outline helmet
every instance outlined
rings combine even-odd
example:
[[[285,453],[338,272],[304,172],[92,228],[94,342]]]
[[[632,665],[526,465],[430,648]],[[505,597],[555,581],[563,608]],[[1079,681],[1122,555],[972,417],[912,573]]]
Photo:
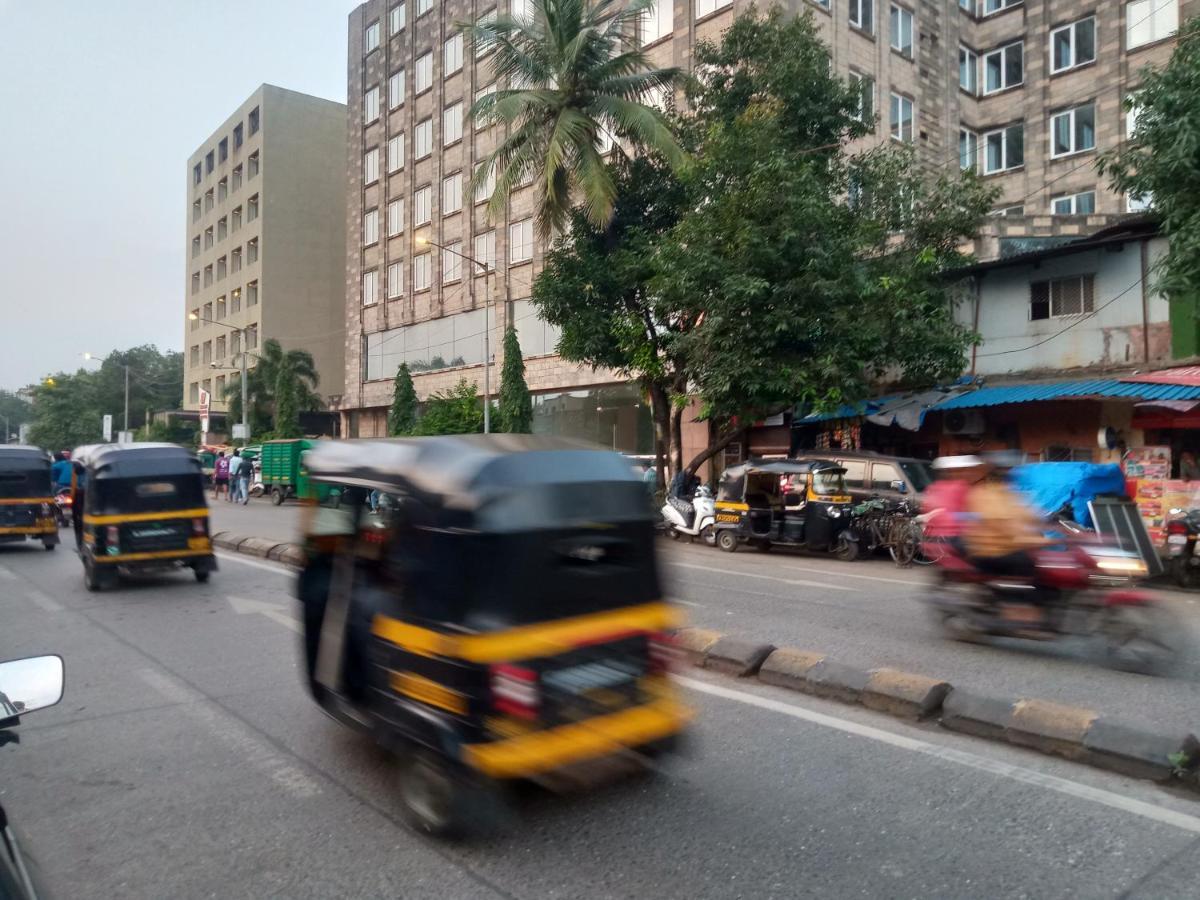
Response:
[[[1025,463],[1026,455],[1023,451],[1011,449],[987,452],[983,454],[985,463],[997,469],[1006,470],[1014,468]]]
[[[931,465],[934,470],[939,471],[973,468],[986,465],[985,461],[976,455],[954,455],[935,458]]]

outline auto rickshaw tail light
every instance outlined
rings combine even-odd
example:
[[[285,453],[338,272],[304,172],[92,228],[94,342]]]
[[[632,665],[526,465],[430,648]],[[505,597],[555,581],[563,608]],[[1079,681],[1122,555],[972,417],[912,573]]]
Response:
[[[106,546],[111,547],[117,547],[119,544],[119,526],[111,525],[107,526],[105,534]]]
[[[197,517],[192,519],[192,530],[194,535],[201,536],[206,535],[206,520],[202,517]]]
[[[532,720],[537,718],[541,699],[537,673],[529,668],[507,664],[495,664],[490,667],[490,684],[493,707],[497,710],[522,719]]]
[[[647,635],[647,669],[649,674],[657,674],[669,672],[676,668],[682,655],[672,636],[666,632],[653,632]]]

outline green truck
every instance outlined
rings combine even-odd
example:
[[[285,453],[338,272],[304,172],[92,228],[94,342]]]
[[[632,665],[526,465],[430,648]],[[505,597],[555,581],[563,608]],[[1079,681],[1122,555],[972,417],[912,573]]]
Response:
[[[269,494],[272,503],[277,506],[290,497],[307,496],[309,488],[308,473],[303,463],[303,454],[316,445],[316,441],[308,439],[285,439],[266,441],[261,446],[261,478],[265,494]],[[322,486],[318,493],[320,499],[326,499],[322,495],[329,490],[327,486]]]

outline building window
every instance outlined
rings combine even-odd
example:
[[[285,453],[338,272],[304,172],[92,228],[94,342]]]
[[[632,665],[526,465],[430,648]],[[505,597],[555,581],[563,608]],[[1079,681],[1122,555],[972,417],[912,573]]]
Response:
[[[204,236],[204,250],[211,249],[214,245],[214,230],[212,226],[210,226],[205,229]]]
[[[213,209],[215,204],[214,197],[214,191],[210,188],[205,194],[205,212],[209,212]]]
[[[208,364],[212,362],[212,340],[203,342],[202,363],[204,364]]]
[[[247,178],[252,179],[258,175],[260,170],[259,156],[259,152],[255,150],[248,158],[248,173]]]
[[[489,167],[483,180],[476,185],[474,193],[474,203],[479,204],[488,202],[495,191],[495,167]]]
[[[394,109],[402,105],[405,99],[405,73],[402,68],[392,74],[389,78],[388,85],[388,95],[389,109]]]
[[[652,0],[651,4],[642,14],[640,23],[641,27],[641,44],[649,44],[672,33],[673,27],[673,18],[674,6],[672,0]]]
[[[1095,191],[1088,191],[1067,195],[1058,196],[1051,199],[1051,210],[1054,215],[1076,215],[1093,214],[1095,210]]]
[[[528,22],[532,21],[533,17],[533,13],[532,0],[511,0],[510,4],[511,14],[512,17],[521,21]]]
[[[196,186],[200,184],[202,180],[202,167],[201,163],[197,163],[193,168],[193,185]]]
[[[257,238],[252,238],[246,243],[247,253],[247,260],[248,264],[252,264],[258,261],[259,255],[259,243]]]
[[[218,193],[217,196],[218,202],[223,202],[227,199],[228,193],[228,179],[224,177],[219,180],[217,188]]]
[[[463,180],[461,172],[446,176],[443,181],[442,214],[447,215],[459,212],[462,208],[463,190]]]
[[[1030,283],[1030,319],[1035,321],[1055,318],[1091,314],[1094,310],[1094,276],[1090,274],[1073,277]]]
[[[413,287],[414,291],[429,290],[431,283],[431,253],[427,252],[413,257],[412,261]]]
[[[518,299],[513,301],[513,321],[523,356],[528,357],[541,356],[556,353],[562,330],[542,319],[531,299]],[[593,402],[591,394],[587,394],[586,406],[600,406],[598,394]],[[637,403],[632,397],[624,403]]]
[[[414,226],[418,227],[429,224],[431,220],[431,186],[424,186],[415,191],[413,197],[413,206]]]
[[[533,251],[533,226],[532,219],[527,219],[510,224],[509,235],[509,247],[510,263],[517,263],[526,262],[532,259]]]
[[[240,312],[242,307],[241,300],[241,288],[235,288],[231,293],[231,314],[236,314]],[[236,335],[234,335],[234,352],[236,352]]]
[[[390,138],[387,145],[387,161],[389,174],[402,168],[404,164],[404,135],[401,133]]]
[[[1153,195],[1150,193],[1142,194],[1129,194],[1126,198],[1127,212],[1140,212],[1148,210],[1153,207]]]
[[[464,312],[366,335],[364,343],[364,379],[371,380],[393,377],[400,364],[407,364],[412,373],[425,372],[460,366],[477,365],[483,362],[484,355],[483,336],[485,314],[483,308]],[[590,405],[597,406],[594,398]]]
[[[959,65],[959,84],[961,89],[972,95],[978,94],[978,56],[972,49],[960,44],[958,53]]]
[[[201,383],[203,391],[211,396],[212,379],[203,379]]]
[[[380,40],[380,22],[377,20],[366,27],[364,35],[364,53],[368,54],[378,48]]]
[[[231,214],[231,229],[232,233],[236,233],[240,230],[242,223],[242,207],[239,206],[234,209]]]
[[[210,151],[206,154],[205,161],[205,168],[206,174],[212,174],[215,166],[215,156],[214,151]]]
[[[259,292],[258,287],[258,281],[252,281],[247,284],[246,306],[248,309],[257,305]]]
[[[199,404],[199,382],[191,382],[189,388],[189,402],[192,404]]]
[[[259,108],[255,107],[248,115],[248,121],[249,135],[252,136],[259,131],[260,123],[260,115]]]
[[[981,6],[982,6],[983,15],[987,16],[1021,4],[1024,0],[982,0]]]
[[[226,217],[223,217],[217,221],[217,241],[219,242],[224,240],[227,236],[228,230]]]
[[[443,283],[449,283],[461,280],[462,276],[462,265],[463,261],[461,255],[462,241],[456,241],[447,245],[443,250]]]
[[[1020,167],[1024,164],[1024,129],[1022,123],[984,134],[985,152],[985,174],[990,174]]]
[[[696,18],[699,19],[709,15],[732,4],[732,0],[696,0]],[[526,9],[523,14],[525,18],[531,17],[531,9]]]
[[[191,257],[194,259],[198,257],[201,251],[201,239],[199,235],[197,235],[192,238],[191,247]]]
[[[474,271],[476,275],[482,275],[495,270],[496,264],[496,234],[493,229],[484,233],[475,235],[474,239],[473,256],[476,261]]]
[[[481,99],[490,94],[494,94],[497,89],[496,84],[492,83],[480,89],[475,92],[475,103],[478,104]],[[475,125],[475,131],[484,130],[494,123],[484,117],[476,118]]]
[[[369,185],[379,180],[379,153],[378,148],[372,148],[364,154],[364,184]]]
[[[240,271],[242,267],[242,249],[239,247],[233,250],[230,255],[231,261],[231,273],[236,273]]]
[[[235,357],[239,355],[241,351],[241,331],[235,331],[230,334],[230,354]]]
[[[201,312],[200,308],[193,308],[190,314],[191,328],[192,332],[198,330],[201,326],[201,322],[200,318]],[[198,354],[198,344],[194,351]]]
[[[432,65],[432,52],[428,52],[417,58],[416,63],[414,87],[415,92],[418,96],[425,91],[430,89],[432,85],[433,70]]]
[[[978,162],[979,139],[977,134],[965,128],[959,128],[959,144],[960,168],[976,170]]]
[[[379,239],[379,216],[378,209],[373,209],[366,211],[363,217],[363,243],[364,247],[378,243]]]
[[[217,260],[216,269],[216,279],[219,281],[224,279],[227,275],[227,258],[223,256]]]
[[[232,172],[232,183],[231,188],[232,192],[236,192],[241,188],[243,177],[243,166],[240,164],[235,166]]]
[[[432,119],[426,119],[417,124],[414,131],[414,145],[415,157],[418,161],[430,155],[432,151]]]
[[[432,8],[433,4],[433,0],[416,0],[416,4],[417,16],[419,17],[429,12]]]
[[[365,92],[364,97],[364,124],[369,125],[378,119],[380,114],[380,94],[378,85],[374,85]]]
[[[401,198],[390,201],[387,208],[387,232],[389,237],[395,236],[401,234],[404,228],[404,200]]]
[[[255,350],[258,346],[258,326],[256,322],[255,324],[248,325],[245,330],[246,338],[246,350]]]
[[[1178,0],[1133,0],[1126,4],[1125,15],[1127,37],[1125,49],[1129,50],[1165,39],[1175,33],[1178,27]]]
[[[874,0],[848,0],[849,21],[852,26],[868,33],[873,33],[873,6]]]
[[[984,93],[987,94],[1013,87],[1023,83],[1023,42],[1018,41],[995,50],[984,55]]]
[[[1050,122],[1051,138],[1051,157],[1055,158],[1095,149],[1095,104],[1089,103],[1051,116]]]
[[[215,358],[219,360],[224,358],[226,355],[226,335],[221,335],[216,338],[216,343]]]
[[[200,345],[192,345],[190,349],[190,367],[197,367],[200,363]]]
[[[449,146],[461,140],[463,135],[463,105],[461,101],[443,109],[443,134],[444,146]]]
[[[193,223],[198,222],[202,215],[202,209],[201,200],[198,198],[192,202],[192,219]]]
[[[259,210],[259,195],[255,194],[248,199],[246,206],[246,219],[247,223],[254,221],[258,218]]]
[[[389,11],[389,28],[390,34],[395,35],[401,32],[406,26],[406,4],[402,2],[391,7]]]
[[[223,138],[219,141],[218,148],[218,162],[223,163],[227,161],[229,153],[229,143],[228,138]]]
[[[388,299],[395,299],[403,296],[403,274],[401,262],[393,262],[388,265],[386,274],[387,280],[386,288]]]
[[[1057,73],[1092,62],[1096,59],[1096,17],[1090,17],[1050,31],[1050,42],[1051,72]]]
[[[213,304],[210,302],[203,305],[202,310],[202,319],[207,323],[213,321]]]
[[[213,283],[213,275],[214,269],[211,263],[204,268],[204,286],[209,288]]]
[[[1141,108],[1138,91],[1130,94],[1126,95],[1123,105],[1126,111],[1125,118],[1125,137],[1132,140],[1136,135]]]
[[[913,101],[909,98],[892,92],[891,97],[891,137],[895,140],[911,143],[914,139],[914,116]]]
[[[873,126],[874,114],[874,101],[875,83],[873,77],[851,70],[848,74],[848,83],[858,93],[857,109],[855,116],[858,120]]]
[[[459,31],[444,42],[444,66],[443,77],[449,77],[462,69],[463,63],[463,34]]]
[[[378,274],[376,269],[370,269],[362,273],[362,306],[369,306],[377,303],[379,299],[378,294]]]
[[[233,148],[235,151],[241,148],[244,142],[244,127],[242,123],[240,123],[233,128]]]
[[[215,396],[218,398],[223,398],[225,393],[226,381],[226,375],[218,375],[215,380]],[[223,402],[225,401],[219,400],[215,402]],[[220,355],[218,358],[222,358]]]
[[[199,292],[200,288],[200,273],[197,271],[192,274],[191,283],[191,292],[193,295]]]
[[[890,10],[890,47],[903,55],[911,58],[913,53],[913,14],[910,10],[892,3]]]

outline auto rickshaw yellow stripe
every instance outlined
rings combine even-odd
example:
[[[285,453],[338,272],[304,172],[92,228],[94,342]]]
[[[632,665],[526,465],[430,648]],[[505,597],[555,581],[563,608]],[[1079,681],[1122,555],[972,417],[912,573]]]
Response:
[[[376,615],[372,624],[373,634],[406,650],[423,655],[457,658],[479,663],[502,662],[557,654],[602,637],[605,632],[642,631],[658,631],[675,627],[680,623],[681,614],[667,603],[656,602],[626,608],[574,617],[492,633],[472,635],[450,635],[406,623],[384,615]]]
[[[748,503],[728,501],[717,501],[714,506],[719,509],[746,511],[750,508]]]
[[[157,559],[169,559],[212,555],[211,549],[195,550],[181,550],[174,550],[131,553],[112,555],[96,555],[92,561],[98,564],[114,564],[118,565],[130,562]]]
[[[459,715],[465,715],[467,711],[467,697],[459,692],[412,672],[394,672],[390,676],[391,687],[401,694],[423,703],[437,707]]]
[[[463,762],[491,778],[524,777],[585,760],[612,754],[620,750],[667,737],[680,731],[691,718],[690,709],[670,698],[572,724],[488,743],[463,745]]]
[[[33,497],[31,498],[12,498],[0,499],[0,506],[15,505],[28,505],[46,503],[54,503],[54,497]]]
[[[187,510],[177,510],[155,513],[135,513],[131,514],[98,516],[86,515],[83,518],[84,523],[90,525],[99,525],[120,524],[145,521],[153,521],[192,518],[207,518],[210,512],[206,507]]]
[[[57,533],[58,529],[56,524],[52,522],[48,524],[25,526],[12,526],[0,527],[0,534],[34,534]]]

